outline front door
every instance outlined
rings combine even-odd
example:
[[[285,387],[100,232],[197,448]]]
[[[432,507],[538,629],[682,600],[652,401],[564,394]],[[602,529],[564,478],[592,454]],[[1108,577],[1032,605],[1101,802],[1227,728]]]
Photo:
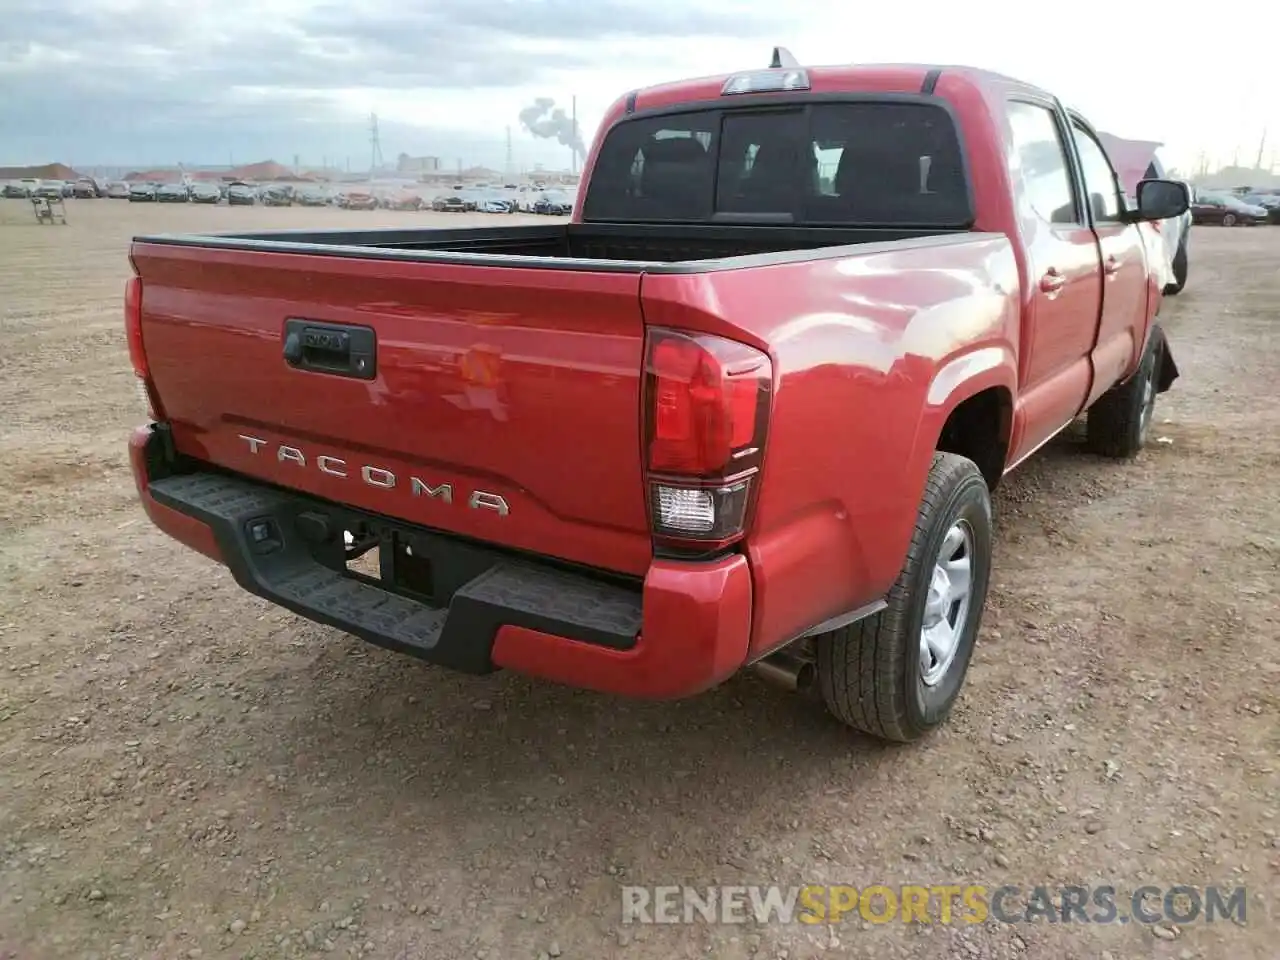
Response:
[[[1007,104],[1011,135],[1010,170],[1020,228],[1027,255],[1027,288],[1022,299],[1026,318],[1020,352],[1020,392],[1010,462],[1020,461],[1072,421],[1084,405],[1092,378],[1090,356],[1095,346],[1102,295],[1098,241],[1074,189],[1065,130],[1052,103],[1018,99]]]
[[[1093,380],[1088,398],[1089,405],[1135,367],[1145,339],[1148,290],[1147,254],[1138,225],[1124,222],[1119,182],[1114,169],[1096,136],[1079,120],[1073,119],[1072,129],[1102,262],[1102,309],[1096,344],[1092,352]]]

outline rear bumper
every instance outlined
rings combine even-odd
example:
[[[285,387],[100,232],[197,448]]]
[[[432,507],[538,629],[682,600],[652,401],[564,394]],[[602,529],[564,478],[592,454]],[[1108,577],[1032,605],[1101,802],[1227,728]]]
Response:
[[[458,670],[481,674],[500,667],[577,687],[635,697],[663,699],[693,695],[720,683],[745,664],[751,627],[751,584],[746,559],[738,554],[710,562],[653,561],[643,583],[611,581],[539,559],[516,555],[239,477],[210,471],[173,474],[161,434],[149,426],[136,429],[130,439],[130,460],[142,505],[153,524],[180,542],[227,566],[242,588],[315,621],[342,629],[367,641]],[[342,530],[359,528],[378,540],[384,581],[357,579],[346,573]]]

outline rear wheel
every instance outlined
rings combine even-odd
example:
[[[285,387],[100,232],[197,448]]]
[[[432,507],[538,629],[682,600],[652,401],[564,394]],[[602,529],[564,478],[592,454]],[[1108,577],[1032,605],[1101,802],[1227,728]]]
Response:
[[[1234,226],[1237,222],[1237,218],[1234,214],[1228,213],[1223,216],[1222,225],[1228,227]]]
[[[1157,326],[1152,331],[1138,368],[1128,380],[1111,388],[1097,400],[1087,413],[1087,447],[1095,454],[1115,458],[1132,458],[1145,446],[1153,419],[1157,390],[1157,377],[1164,345],[1163,331]]]
[[[951,453],[935,453],[904,567],[886,599],[889,606],[879,614],[816,638],[818,684],[829,711],[849,726],[887,740],[906,742],[917,740],[941,724],[949,715],[966,676],[986,597],[991,563],[992,527],[990,495],[982,473],[972,461]]]

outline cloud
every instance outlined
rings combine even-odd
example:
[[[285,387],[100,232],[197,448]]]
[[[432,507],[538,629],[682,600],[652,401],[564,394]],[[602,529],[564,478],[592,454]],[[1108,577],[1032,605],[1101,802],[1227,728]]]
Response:
[[[283,160],[298,152],[314,163],[323,155],[367,154],[366,112],[385,98],[407,105],[382,133],[390,152],[415,152],[388,138],[402,134],[406,144],[451,141],[453,152],[485,131],[492,146],[502,142],[504,125],[518,124],[518,112],[540,88],[616,61],[616,46],[660,52],[672,41],[768,36],[777,29],[776,14],[757,12],[747,0],[433,0],[419,5],[387,0],[350,2],[178,3],[171,0],[8,0],[0,46],[0,128],[5,131],[0,162],[64,160],[75,162],[220,162],[229,152],[247,160],[262,151]],[[467,116],[459,106],[472,101],[503,105],[502,116]],[[405,123],[405,112],[424,118]]]

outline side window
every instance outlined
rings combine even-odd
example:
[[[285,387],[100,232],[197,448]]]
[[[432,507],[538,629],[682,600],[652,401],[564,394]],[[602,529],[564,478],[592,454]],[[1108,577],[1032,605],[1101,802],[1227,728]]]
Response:
[[[1081,161],[1083,177],[1094,222],[1118,222],[1121,218],[1121,208],[1116,176],[1108,158],[1097,140],[1083,128],[1073,123],[1073,134]]]
[[[1049,223],[1066,224],[1079,222],[1067,156],[1054,113],[1046,107],[1014,100],[1008,104],[1008,117],[1012,134],[1012,154],[1009,158],[1011,173],[1021,178],[1030,204],[1040,218]]]

